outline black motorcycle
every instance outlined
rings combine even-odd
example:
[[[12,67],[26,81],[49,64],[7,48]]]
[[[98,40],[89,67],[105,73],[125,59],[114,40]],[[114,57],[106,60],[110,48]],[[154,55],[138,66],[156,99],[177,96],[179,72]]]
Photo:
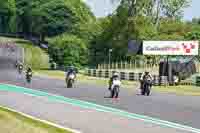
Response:
[[[145,78],[143,82],[142,93],[142,95],[148,94],[146,95],[149,96],[151,91],[151,87],[152,83],[151,79],[147,78]]]
[[[27,83],[31,83],[32,73],[33,72],[28,72],[27,71],[26,76]]]

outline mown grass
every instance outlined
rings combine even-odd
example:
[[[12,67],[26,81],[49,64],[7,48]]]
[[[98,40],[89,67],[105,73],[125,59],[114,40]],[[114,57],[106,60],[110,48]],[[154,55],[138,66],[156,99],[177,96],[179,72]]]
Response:
[[[196,96],[200,96],[200,87],[194,86],[160,86],[153,86],[153,91],[155,91],[161,93],[170,93],[178,95],[185,95]],[[83,83],[98,85],[107,86],[108,84],[108,79],[95,77],[90,77],[83,74],[78,74],[78,82]],[[45,75],[51,78],[62,79],[64,80],[64,72],[60,71],[41,70],[38,70],[37,73],[39,75]],[[134,90],[138,89],[139,87],[139,82],[123,81],[122,82],[123,88]]]
[[[49,57],[47,53],[39,47],[37,46],[35,46],[29,41],[21,39],[10,38],[4,37],[0,37],[0,42],[8,42],[15,43],[19,46],[24,48],[25,52],[25,62],[26,66],[30,66],[34,69],[42,69],[49,68]],[[4,43],[0,43],[2,44]]]
[[[3,133],[73,133],[68,131],[54,127],[40,122],[27,118],[19,114],[8,110],[0,107],[0,132]]]

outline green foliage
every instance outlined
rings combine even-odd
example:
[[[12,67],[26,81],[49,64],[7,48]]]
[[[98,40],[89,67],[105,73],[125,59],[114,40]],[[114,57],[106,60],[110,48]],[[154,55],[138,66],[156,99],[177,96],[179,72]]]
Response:
[[[69,66],[73,65],[77,67],[80,67],[86,65],[88,62],[88,48],[84,40],[81,39],[76,36],[67,34],[63,34],[50,40],[50,45],[49,52],[51,56],[51,58],[57,62],[60,66]]]
[[[186,34],[185,37],[187,40],[200,40],[200,30],[198,31],[193,31]]]
[[[170,18],[174,18],[177,19],[182,17],[183,15],[183,10],[184,12],[183,8],[184,9],[190,5],[191,0],[165,0],[165,3],[164,1],[162,6],[163,10],[163,14]]]
[[[159,27],[158,30],[158,36],[156,36],[155,35],[154,40],[185,40],[185,33],[187,33],[191,31],[192,30],[191,26],[186,23],[183,22],[179,20],[167,19],[163,19],[163,21],[162,19]]]
[[[139,16],[141,17],[135,17],[137,18],[128,19],[130,20],[129,23],[130,24],[129,28],[131,32],[130,33],[131,36],[130,39],[148,40],[151,40],[155,35],[156,37],[157,32],[154,26],[151,22],[151,19],[147,17],[143,17]]]
[[[65,32],[72,32],[73,29],[77,29],[78,26],[83,23],[87,23],[92,21],[95,19],[93,15],[87,6],[80,0],[49,0],[45,1],[37,0],[18,0],[17,3],[18,22],[20,26],[20,30],[24,32],[25,34],[29,34],[31,33],[40,36],[43,41],[46,35],[47,36],[53,36],[61,34]]]
[[[75,21],[73,17],[74,17],[73,13],[68,9],[63,0],[59,0],[55,1],[56,0],[45,3],[41,5],[37,8],[33,8],[32,14],[31,14],[33,18],[36,21],[33,21],[32,27],[36,27],[33,30],[34,33],[41,35],[53,36],[54,35],[60,34],[68,30],[71,30],[73,21]]]
[[[0,0],[0,4],[1,2],[0,7],[0,14],[11,15],[13,15],[15,12],[15,0]]]
[[[1,2],[0,7],[0,32],[6,33],[11,32],[15,32],[16,30],[15,17],[16,19],[16,7],[15,0],[0,0],[0,4]]]

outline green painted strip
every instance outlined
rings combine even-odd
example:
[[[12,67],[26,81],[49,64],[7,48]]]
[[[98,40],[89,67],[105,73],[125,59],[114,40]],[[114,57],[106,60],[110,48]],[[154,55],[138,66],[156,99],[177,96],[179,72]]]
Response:
[[[83,108],[96,110],[102,112],[107,112],[119,115],[124,117],[129,118],[140,120],[161,126],[165,127],[178,129],[195,133],[200,133],[200,129],[194,128],[187,126],[171,122],[153,118],[151,117],[141,115],[137,114],[131,113],[117,109],[112,108],[99,105],[92,103],[87,102],[79,100],[67,98],[62,96],[58,96],[47,93],[40,91],[38,91],[22,87],[11,85],[0,84],[0,90],[5,91],[18,92],[16,93],[30,94],[34,96],[37,96],[46,97],[50,100],[58,102],[67,103],[69,104],[78,106]]]

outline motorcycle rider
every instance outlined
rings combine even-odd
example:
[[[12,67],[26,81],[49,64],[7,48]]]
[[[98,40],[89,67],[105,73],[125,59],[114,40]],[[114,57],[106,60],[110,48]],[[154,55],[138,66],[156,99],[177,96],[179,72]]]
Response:
[[[113,93],[112,95],[113,92],[112,89],[113,80],[117,78],[119,79],[119,75],[116,71],[111,78],[109,80],[109,88],[108,89],[111,93],[110,92],[110,97],[108,98],[112,98]]]
[[[15,64],[15,68],[18,68],[18,61],[16,61]]]
[[[20,75],[23,70],[23,65],[20,61],[17,66],[18,68],[18,73],[19,71]]]
[[[26,78],[27,80],[31,79],[33,73],[31,67],[28,67],[27,71],[26,72]]]
[[[68,81],[68,79],[69,75],[73,74],[75,77],[74,79],[76,79],[76,74],[75,70],[72,68],[70,68],[66,73],[66,81]]]
[[[149,78],[151,81],[152,82],[153,78],[151,74],[147,71],[146,71],[142,73],[140,80],[141,86],[140,85],[141,93],[144,88],[144,80]],[[152,87],[152,83],[150,85],[150,89]]]

